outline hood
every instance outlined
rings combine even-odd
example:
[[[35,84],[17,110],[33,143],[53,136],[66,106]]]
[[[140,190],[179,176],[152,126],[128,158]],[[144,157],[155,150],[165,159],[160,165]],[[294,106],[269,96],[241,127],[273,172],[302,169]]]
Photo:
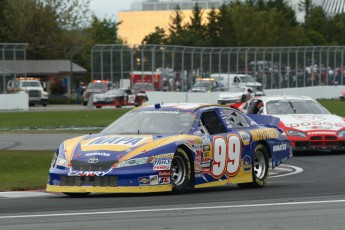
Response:
[[[289,127],[303,131],[320,130],[324,130],[337,131],[341,129],[345,128],[345,124],[344,119],[340,117],[335,115],[327,114],[293,114],[289,115],[274,115],[275,117],[279,117],[285,126],[289,128]]]
[[[258,82],[245,82],[245,84],[244,82],[245,86],[250,87],[258,87],[262,86],[262,84]]]
[[[89,157],[93,156],[117,158],[118,159],[126,154],[126,153],[139,146],[152,141],[155,137],[151,135],[104,135],[98,134],[96,135],[91,135],[78,137],[71,139],[67,140],[63,143],[65,150],[67,159],[71,160],[74,159],[80,159]]]
[[[193,92],[206,92],[210,89],[208,89],[204,87],[195,87],[190,90]]]
[[[113,165],[132,158],[136,158],[145,156],[150,157],[154,153],[149,151],[162,147],[164,147],[169,144],[174,144],[182,138],[195,138],[195,136],[187,135],[178,135],[174,136],[168,135],[163,136],[161,135],[111,135],[97,134],[95,135],[90,135],[73,138],[65,141],[60,147],[60,153],[64,150],[67,159],[71,164],[74,170],[86,170],[99,171],[110,168]]]
[[[86,91],[89,93],[102,93],[105,92],[101,89],[87,89]]]

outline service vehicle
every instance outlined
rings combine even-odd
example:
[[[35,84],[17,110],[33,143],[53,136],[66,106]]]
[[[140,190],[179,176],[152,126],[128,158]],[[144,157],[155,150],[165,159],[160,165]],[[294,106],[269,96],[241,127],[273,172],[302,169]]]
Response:
[[[189,91],[190,92],[213,92],[226,91],[227,89],[224,85],[213,78],[197,78],[194,85],[192,87]]]
[[[261,83],[256,81],[255,78],[250,75],[246,74],[240,74],[234,73],[236,74],[220,73],[212,73],[209,77],[213,78],[224,85],[224,86],[228,88],[235,87],[250,87],[254,88],[259,91],[263,91]]]
[[[165,80],[167,82],[170,78],[174,79],[176,78],[176,74],[173,70],[169,69],[158,68],[156,71],[132,71],[130,74],[130,88],[134,88],[139,90],[152,91],[162,91],[163,89],[163,84]],[[150,88],[145,89],[146,86]],[[150,87],[153,86],[153,89]],[[141,86],[141,88],[137,87]]]
[[[264,92],[262,91],[258,91],[254,88],[250,87],[231,87],[226,91],[219,94],[218,99],[218,104],[223,104],[221,105],[228,104],[233,104],[242,103],[246,101],[255,96],[263,96],[264,94]]]
[[[145,92],[141,91],[137,91],[130,89],[123,88],[119,88],[117,89],[113,89],[106,92],[102,94],[96,94],[93,99],[93,105],[97,108],[101,108],[104,106],[115,106],[119,108],[123,106],[133,105],[136,106],[141,106],[144,102],[148,101],[148,97]]]
[[[236,184],[242,188],[258,188],[264,186],[268,178],[269,158],[273,169],[293,156],[291,144],[284,133],[277,127],[279,119],[267,116],[253,115],[253,119],[237,110],[225,106],[187,103],[177,104],[158,104],[138,107],[125,114],[99,133],[81,136],[64,141],[54,154],[49,171],[48,183],[46,190],[50,192],[60,192],[73,196],[82,196],[91,193],[138,193],[171,191],[182,192],[188,189]]]
[[[21,77],[14,80],[12,80],[8,81],[7,86],[7,92],[10,93],[27,93],[29,97],[29,105],[32,106],[36,104],[40,104],[44,106],[48,106],[48,92],[45,91],[46,86],[44,82],[40,81],[40,79],[39,78]]]
[[[288,138],[292,143],[294,151],[345,151],[345,118],[332,114],[325,108],[315,100],[306,96],[289,96],[264,96],[250,99],[238,108],[247,114],[264,114],[276,117],[280,119],[279,127],[286,133]]]
[[[83,104],[85,107],[88,103],[90,96],[93,95],[107,92],[108,90],[112,89],[113,85],[111,81],[105,80],[92,80],[94,81],[90,82],[83,93]]]

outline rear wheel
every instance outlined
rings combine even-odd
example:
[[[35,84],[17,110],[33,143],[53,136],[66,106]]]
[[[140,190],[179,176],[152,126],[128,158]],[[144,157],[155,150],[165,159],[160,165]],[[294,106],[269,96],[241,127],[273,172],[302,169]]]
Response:
[[[179,148],[178,148],[172,160],[171,167],[171,182],[173,187],[173,191],[178,192],[184,192],[191,184],[191,165],[187,154],[183,149]]]
[[[115,104],[117,108],[121,108],[122,107],[124,103],[123,99],[117,99],[115,103]]]
[[[258,188],[262,187],[266,184],[268,177],[268,170],[269,166],[268,159],[269,159],[267,150],[262,144],[258,144],[255,148],[252,163],[252,168],[253,182],[240,184],[237,185],[241,188]]]
[[[102,106],[96,106],[96,108],[102,108]]]

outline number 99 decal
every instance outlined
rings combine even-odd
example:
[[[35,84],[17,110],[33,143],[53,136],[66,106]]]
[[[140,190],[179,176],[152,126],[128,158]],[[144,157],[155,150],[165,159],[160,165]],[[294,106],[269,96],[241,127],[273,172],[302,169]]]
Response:
[[[239,172],[241,159],[242,147],[242,143],[240,138],[236,135],[228,135],[226,139],[221,136],[214,137],[213,142],[214,142],[213,146],[213,159],[211,172],[213,177],[217,179],[221,178],[225,174],[229,176],[235,176]]]

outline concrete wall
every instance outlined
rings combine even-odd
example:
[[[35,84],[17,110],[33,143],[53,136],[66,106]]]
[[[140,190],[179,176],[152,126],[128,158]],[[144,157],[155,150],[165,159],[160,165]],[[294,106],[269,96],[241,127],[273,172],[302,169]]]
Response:
[[[29,105],[28,100],[29,102],[28,94],[24,93],[20,93],[16,94],[0,94],[0,111],[3,110],[29,110]]]
[[[207,103],[217,103],[219,92],[207,93],[199,93],[177,92],[162,92],[154,91],[152,92],[147,92],[149,99],[150,100],[144,104],[167,103],[182,103],[186,102]],[[341,91],[345,91],[345,86],[318,86],[314,87],[296,88],[264,90],[265,94],[269,96],[274,95],[299,95],[308,96],[315,99],[319,99],[323,98],[326,99],[339,98]]]

